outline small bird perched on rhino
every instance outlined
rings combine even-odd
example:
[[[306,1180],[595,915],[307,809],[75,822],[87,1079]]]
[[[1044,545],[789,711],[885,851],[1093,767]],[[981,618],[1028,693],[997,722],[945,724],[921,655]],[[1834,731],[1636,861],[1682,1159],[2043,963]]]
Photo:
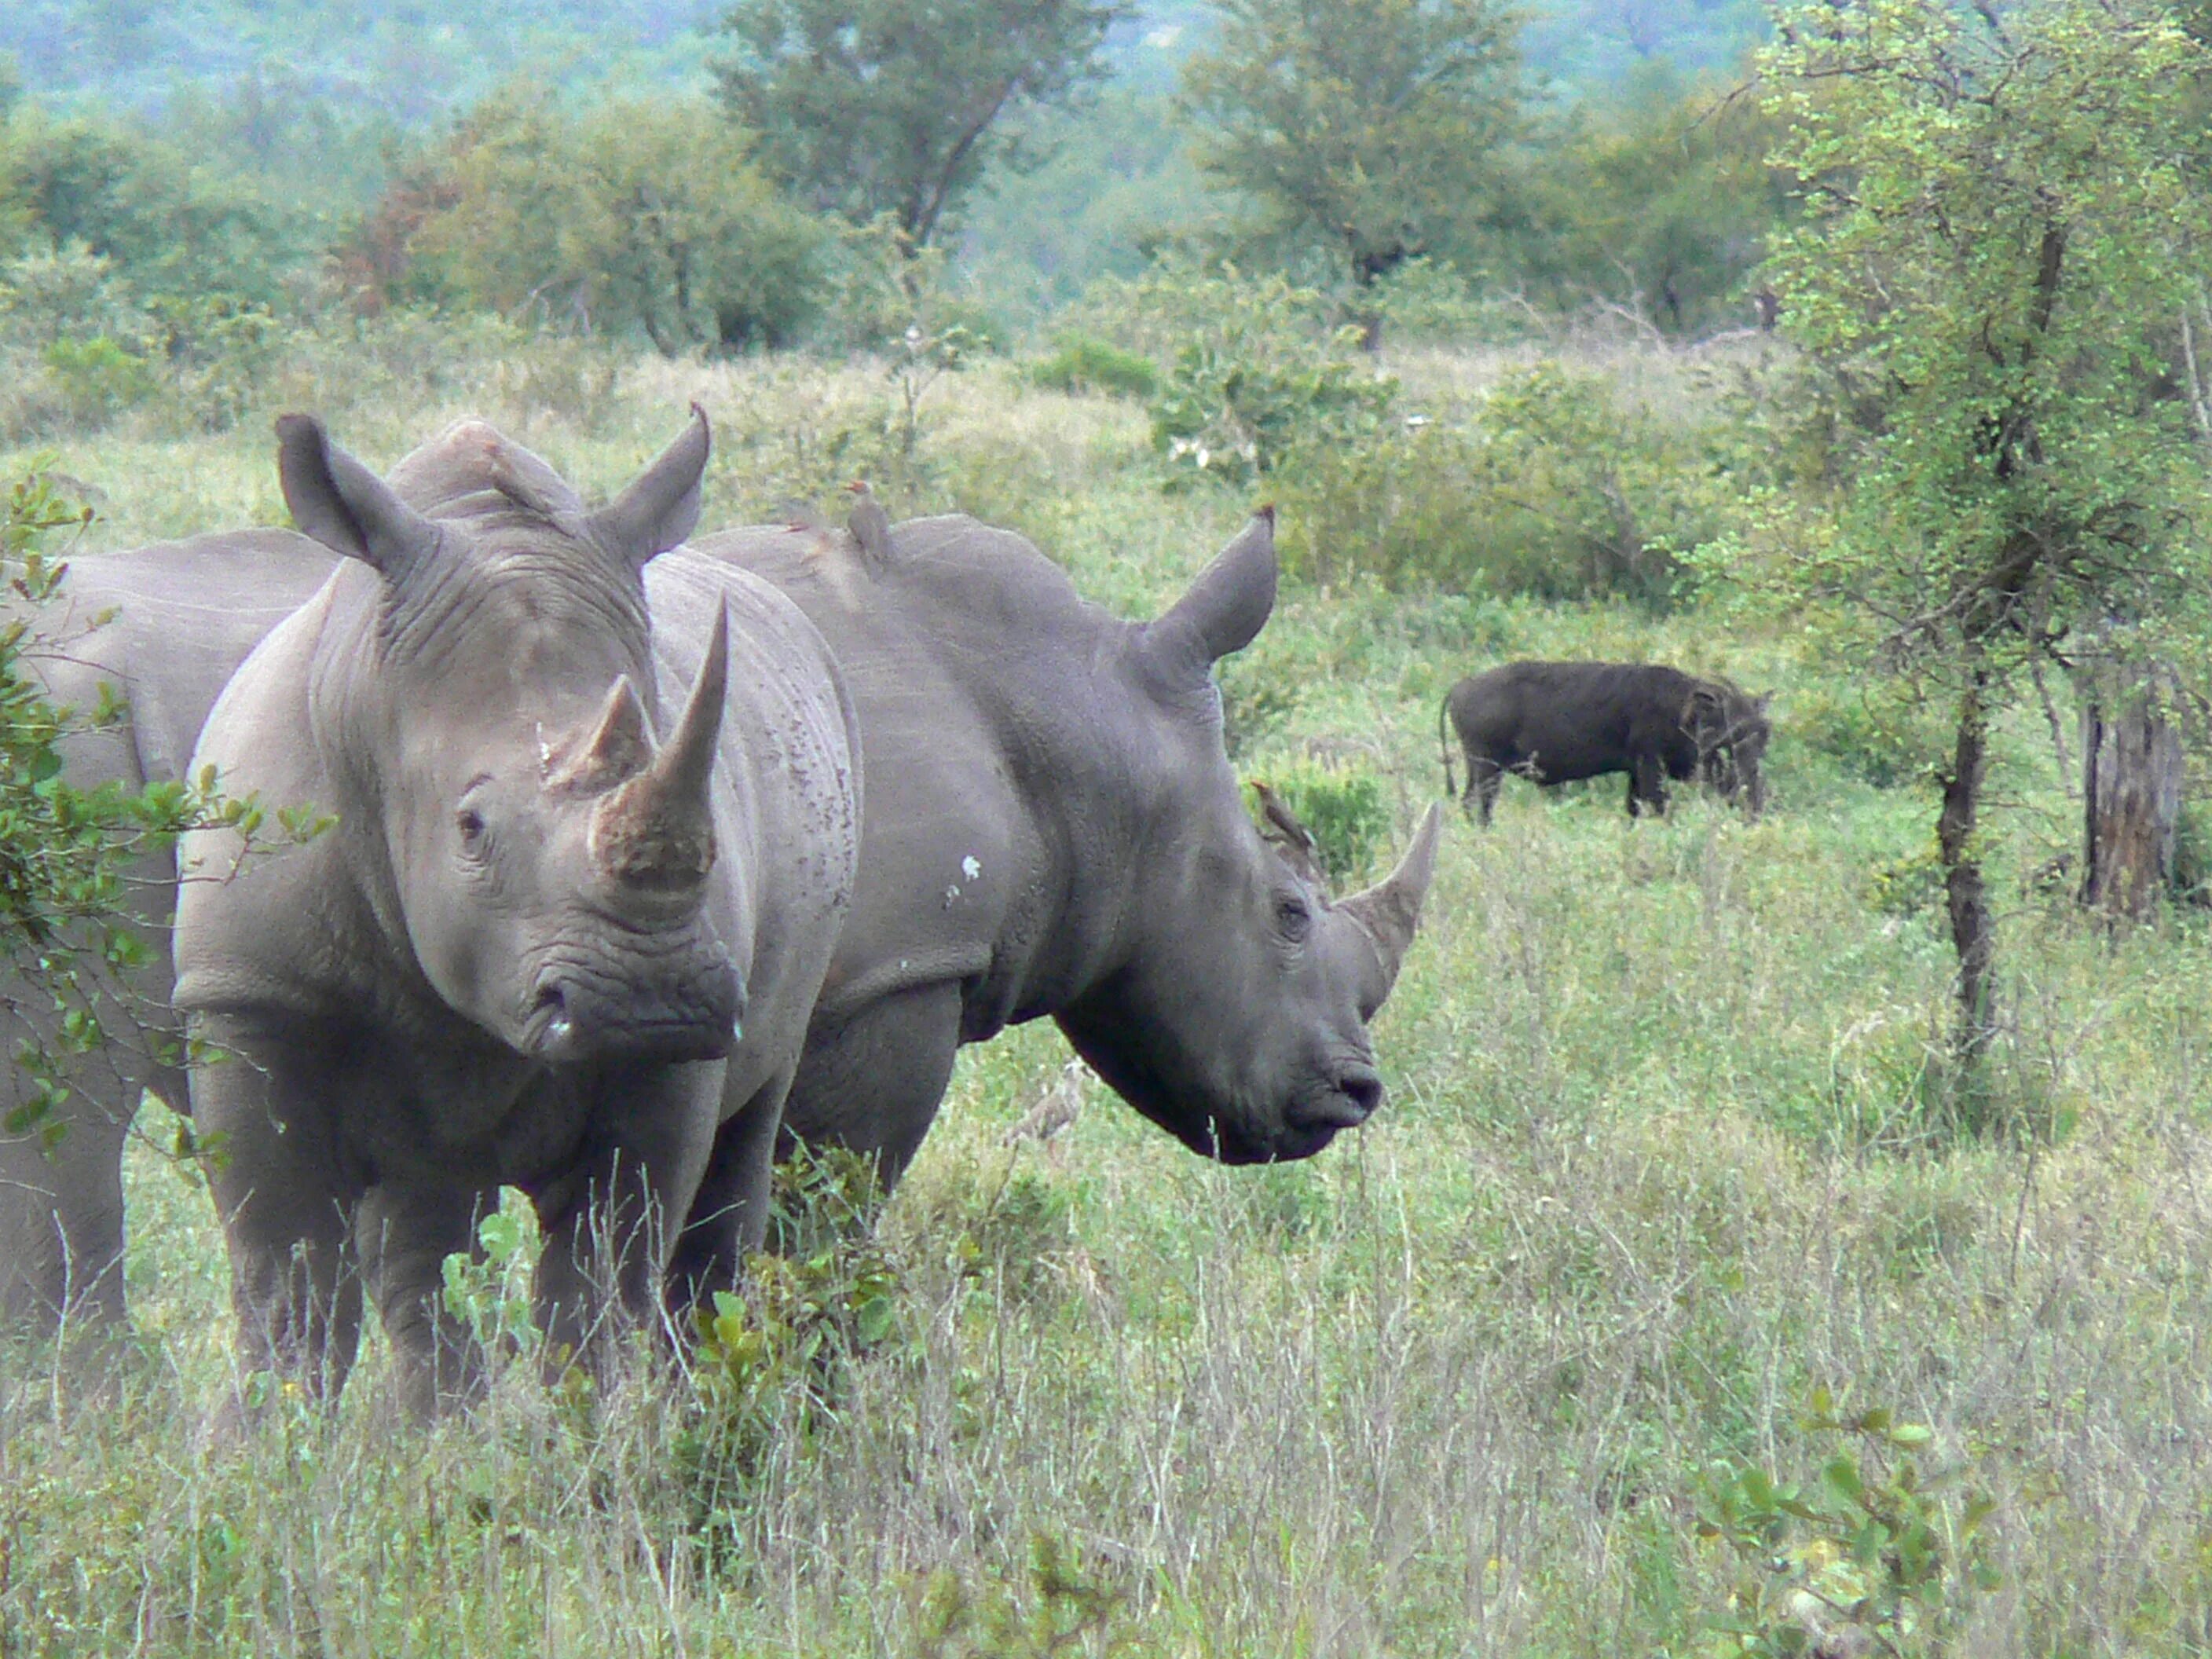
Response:
[[[1279,851],[1295,872],[1318,892],[1328,892],[1329,884],[1316,839],[1267,781],[1255,778],[1250,781],[1266,823],[1261,831],[1262,838]]]
[[[853,497],[848,527],[868,568],[880,570],[888,565],[892,555],[890,519],[865,480],[855,480],[845,486]]]

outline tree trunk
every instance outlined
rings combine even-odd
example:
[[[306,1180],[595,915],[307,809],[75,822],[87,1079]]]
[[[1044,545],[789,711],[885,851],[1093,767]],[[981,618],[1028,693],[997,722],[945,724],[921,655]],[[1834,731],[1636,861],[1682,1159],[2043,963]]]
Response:
[[[2166,718],[2158,674],[2130,684],[2108,684],[2097,687],[2085,702],[2082,719],[2085,838],[2081,902],[2113,916],[2147,921],[2172,879],[2184,771],[2180,734]]]
[[[1990,1012],[1994,987],[1994,935],[1984,882],[1973,841],[1987,757],[1987,669],[1974,666],[1960,703],[1953,766],[1946,779],[1938,825],[1938,852],[1944,875],[1949,921],[1958,963],[1958,1021],[1954,1037],[1954,1056],[1962,1081],[1970,1085],[1990,1034]]]

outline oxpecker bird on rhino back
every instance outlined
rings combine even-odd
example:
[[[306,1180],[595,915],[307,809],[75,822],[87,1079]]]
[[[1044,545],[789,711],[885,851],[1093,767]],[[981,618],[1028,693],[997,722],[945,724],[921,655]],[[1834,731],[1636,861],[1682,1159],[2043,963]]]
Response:
[[[785,1093],[854,878],[860,821],[852,711],[820,635],[767,585],[676,550],[695,522],[709,434],[697,412],[690,428],[611,505],[590,513],[550,467],[478,422],[460,424],[381,481],[302,416],[279,422],[281,477],[298,524],[343,557],[326,583],[244,663],[208,719],[195,762],[217,767],[225,791],[322,808],[336,827],[301,847],[246,858],[228,830],[188,836],[175,939],[178,1006],[219,1057],[192,1072],[194,1116],[228,1151],[216,1171],[246,1359],[335,1388],[352,1357],[363,1285],[375,1296],[411,1407],[428,1412],[471,1384],[471,1352],[441,1299],[441,1267],[506,1183],[530,1194],[546,1233],[536,1291],[550,1353],[589,1350],[610,1295],[638,1319],[654,1311],[671,1263],[687,1291],[728,1283],[763,1229],[767,1178]]]
[[[1770,736],[1765,696],[1751,696],[1725,680],[1698,679],[1665,665],[1521,660],[1461,680],[1448,692],[1438,712],[1438,734],[1448,794],[1456,793],[1445,725],[1456,732],[1469,771],[1462,805],[1478,804],[1482,823],[1489,823],[1504,774],[1516,771],[1542,786],[1626,772],[1628,813],[1664,813],[1666,780],[1699,779],[1757,816],[1765,802],[1761,761]]]
[[[1158,620],[1126,623],[1082,601],[1066,575],[1022,538],[957,515],[908,521],[888,532],[886,556],[867,558],[845,536],[788,526],[732,531],[697,545],[768,577],[800,605],[836,649],[858,708],[870,779],[855,904],[816,1014],[785,1121],[795,1135],[871,1152],[894,1179],[921,1143],[941,1102],[957,1047],[1036,1017],[1054,1016],[1079,1052],[1125,1099],[1197,1152],[1235,1164],[1309,1157],[1374,1112],[1382,1091],[1366,1025],[1388,994],[1415,928],[1432,868],[1438,819],[1432,811],[1397,871],[1378,886],[1332,905],[1263,842],[1244,808],[1225,752],[1213,663],[1255,637],[1271,611],[1278,574],[1271,515],[1262,513]]]

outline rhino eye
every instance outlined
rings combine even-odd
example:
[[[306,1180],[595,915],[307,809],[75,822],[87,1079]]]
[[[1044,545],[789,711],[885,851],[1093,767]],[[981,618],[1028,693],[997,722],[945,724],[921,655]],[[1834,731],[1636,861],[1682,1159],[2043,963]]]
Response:
[[[1285,939],[1293,944],[1303,943],[1310,933],[1311,912],[1304,900],[1286,896],[1278,899],[1276,906],[1276,923],[1279,930]]]
[[[464,807],[455,814],[455,824],[465,847],[473,848],[480,845],[484,836],[486,827],[483,816],[474,809]]]

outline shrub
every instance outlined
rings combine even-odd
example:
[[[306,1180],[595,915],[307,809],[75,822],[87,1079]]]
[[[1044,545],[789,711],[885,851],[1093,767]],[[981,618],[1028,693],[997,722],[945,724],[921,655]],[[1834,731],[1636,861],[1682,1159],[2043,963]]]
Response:
[[[1982,1525],[1996,1507],[1989,1497],[1960,1488],[1960,1470],[1923,1475],[1918,1462],[1935,1437],[1924,1425],[1897,1422],[1885,1407],[1845,1415],[1824,1389],[1817,1389],[1803,1427],[1829,1449],[1815,1480],[1790,1485],[1757,1465],[1721,1462],[1707,1472],[1698,1504],[1698,1532],[1731,1550],[1741,1566],[1729,1613],[1711,1622],[1716,1652],[1753,1656],[1873,1652],[1944,1652],[1963,1626],[1972,1598],[2001,1582],[1982,1551]]]
[[[156,385],[149,361],[104,335],[83,341],[57,339],[48,344],[40,358],[70,420],[79,427],[97,428],[120,412],[148,400]]]
[[[1160,378],[1158,366],[1149,358],[1088,336],[1064,337],[1053,354],[1031,368],[1028,378],[1041,388],[1072,393],[1097,392],[1150,399],[1158,392]]]
[[[779,1446],[801,1450],[837,1413],[852,1361],[884,1343],[896,1330],[904,1276],[876,1235],[874,1222],[883,1196],[872,1159],[844,1151],[802,1147],[775,1172],[768,1252],[751,1257],[741,1293],[715,1292],[711,1308],[700,1310],[693,1413],[677,1445],[678,1466],[693,1492],[697,1523],[712,1530],[726,1524],[727,1503]]]
[[[489,98],[472,112],[431,178],[404,180],[404,201],[378,210],[383,220],[417,215],[400,271],[385,281],[397,293],[421,287],[441,297],[576,331],[639,335],[667,356],[700,349],[727,352],[788,342],[813,314],[823,231],[775,191],[749,161],[747,137],[703,102],[678,99],[612,100],[580,116],[535,93],[513,88]]]
[[[1329,454],[1368,438],[1384,417],[1396,395],[1397,383],[1352,358],[1353,331],[1347,330],[1318,353],[1251,338],[1231,348],[1194,342],[1181,350],[1168,383],[1151,406],[1154,443],[1170,465],[1172,483],[1204,477],[1241,484],[1276,471],[1301,449]]]
[[[13,1058],[32,1085],[21,1103],[0,1116],[0,1135],[55,1137],[74,1062],[102,1043],[102,1016],[115,992],[112,975],[144,962],[147,947],[115,920],[125,902],[124,871],[145,849],[200,822],[229,822],[252,836],[262,817],[251,802],[222,804],[208,785],[155,784],[132,793],[112,784],[86,792],[63,779],[62,748],[70,738],[123,718],[119,702],[83,711],[57,708],[47,698],[29,663],[34,653],[64,648],[68,641],[41,636],[21,617],[0,628],[0,953],[33,994],[9,1010],[20,1024]],[[91,523],[92,514],[64,499],[47,477],[34,471],[0,498],[0,560],[13,599],[35,606],[61,593],[68,567],[57,557],[61,539]]]
[[[1605,380],[1547,360],[1507,374],[1463,422],[1433,419],[1419,413],[1372,423],[1352,442],[1303,447],[1283,469],[1286,563],[1322,582],[1367,574],[1395,586],[1419,580],[1449,588],[1557,599],[1621,596],[1657,606],[1675,592],[1682,556],[1718,530],[1720,492],[1703,431],[1670,424],[1620,398]]]

